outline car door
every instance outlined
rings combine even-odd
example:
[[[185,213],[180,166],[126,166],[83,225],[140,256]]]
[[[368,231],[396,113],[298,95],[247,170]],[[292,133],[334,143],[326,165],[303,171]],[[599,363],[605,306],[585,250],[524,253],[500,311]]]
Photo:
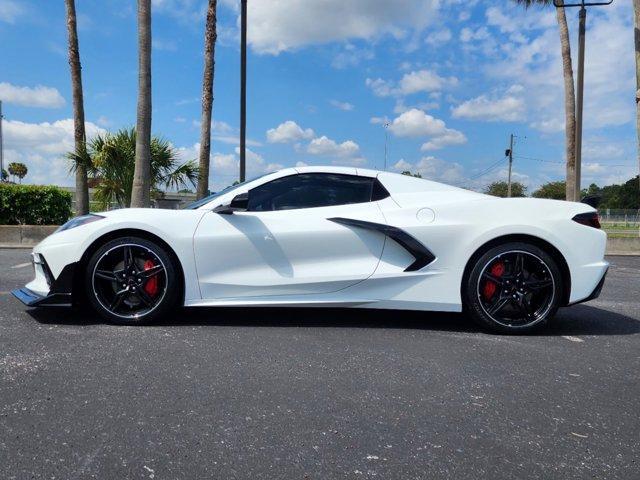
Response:
[[[210,212],[203,217],[194,237],[194,248],[202,298],[207,299],[331,293],[346,288],[367,278],[374,273],[382,253],[385,239],[384,234],[343,225],[331,219],[346,218],[384,224],[384,218],[376,202],[372,200],[374,178],[328,173],[303,173],[280,178],[259,186],[248,192],[247,211],[224,214]]]

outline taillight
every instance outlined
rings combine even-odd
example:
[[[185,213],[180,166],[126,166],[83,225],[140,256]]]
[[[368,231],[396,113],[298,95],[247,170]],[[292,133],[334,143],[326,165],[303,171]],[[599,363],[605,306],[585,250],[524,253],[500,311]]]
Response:
[[[572,220],[583,225],[595,228],[600,230],[601,226],[599,221],[599,217],[597,212],[590,212],[588,213],[584,213],[574,216]]]

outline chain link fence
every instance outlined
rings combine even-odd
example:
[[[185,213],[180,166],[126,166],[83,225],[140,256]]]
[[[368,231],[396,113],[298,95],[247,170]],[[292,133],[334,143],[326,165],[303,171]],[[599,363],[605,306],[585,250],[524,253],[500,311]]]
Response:
[[[600,209],[599,212],[601,226],[610,236],[625,237],[640,237],[640,210],[628,209]]]

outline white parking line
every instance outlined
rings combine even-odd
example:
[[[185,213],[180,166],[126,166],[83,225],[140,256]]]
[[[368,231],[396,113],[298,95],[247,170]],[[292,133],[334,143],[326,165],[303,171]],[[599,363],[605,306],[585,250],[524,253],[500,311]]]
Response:
[[[25,263],[24,263],[12,266],[11,269],[15,269],[24,268],[29,266],[32,264],[29,262]]]
[[[563,338],[570,341],[580,343],[584,342],[584,340],[578,337],[572,336],[565,336],[561,337]]]

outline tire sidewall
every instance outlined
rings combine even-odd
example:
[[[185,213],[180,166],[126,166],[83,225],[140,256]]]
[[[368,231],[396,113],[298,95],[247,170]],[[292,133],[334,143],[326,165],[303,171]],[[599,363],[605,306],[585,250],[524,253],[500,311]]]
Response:
[[[162,317],[175,306],[177,300],[178,284],[174,262],[165,249],[154,242],[140,237],[122,237],[109,241],[97,249],[91,257],[87,265],[85,273],[86,296],[93,310],[108,322],[121,325],[139,325],[148,324]],[[149,313],[134,319],[125,318],[115,315],[103,306],[97,298],[93,288],[93,273],[97,263],[105,253],[112,249],[127,244],[134,244],[149,249],[161,260],[165,267],[167,287],[164,297],[156,307]]]
[[[464,311],[478,324],[495,332],[506,334],[518,334],[527,333],[541,328],[548,323],[555,315],[561,303],[563,296],[563,288],[562,275],[556,261],[545,251],[534,245],[522,242],[511,242],[494,247],[488,250],[477,259],[464,283],[462,291]],[[539,257],[547,266],[554,280],[554,299],[544,318],[532,325],[522,326],[506,326],[496,322],[487,314],[481,305],[477,293],[478,283],[483,270],[488,263],[495,257],[511,251],[523,251]]]

